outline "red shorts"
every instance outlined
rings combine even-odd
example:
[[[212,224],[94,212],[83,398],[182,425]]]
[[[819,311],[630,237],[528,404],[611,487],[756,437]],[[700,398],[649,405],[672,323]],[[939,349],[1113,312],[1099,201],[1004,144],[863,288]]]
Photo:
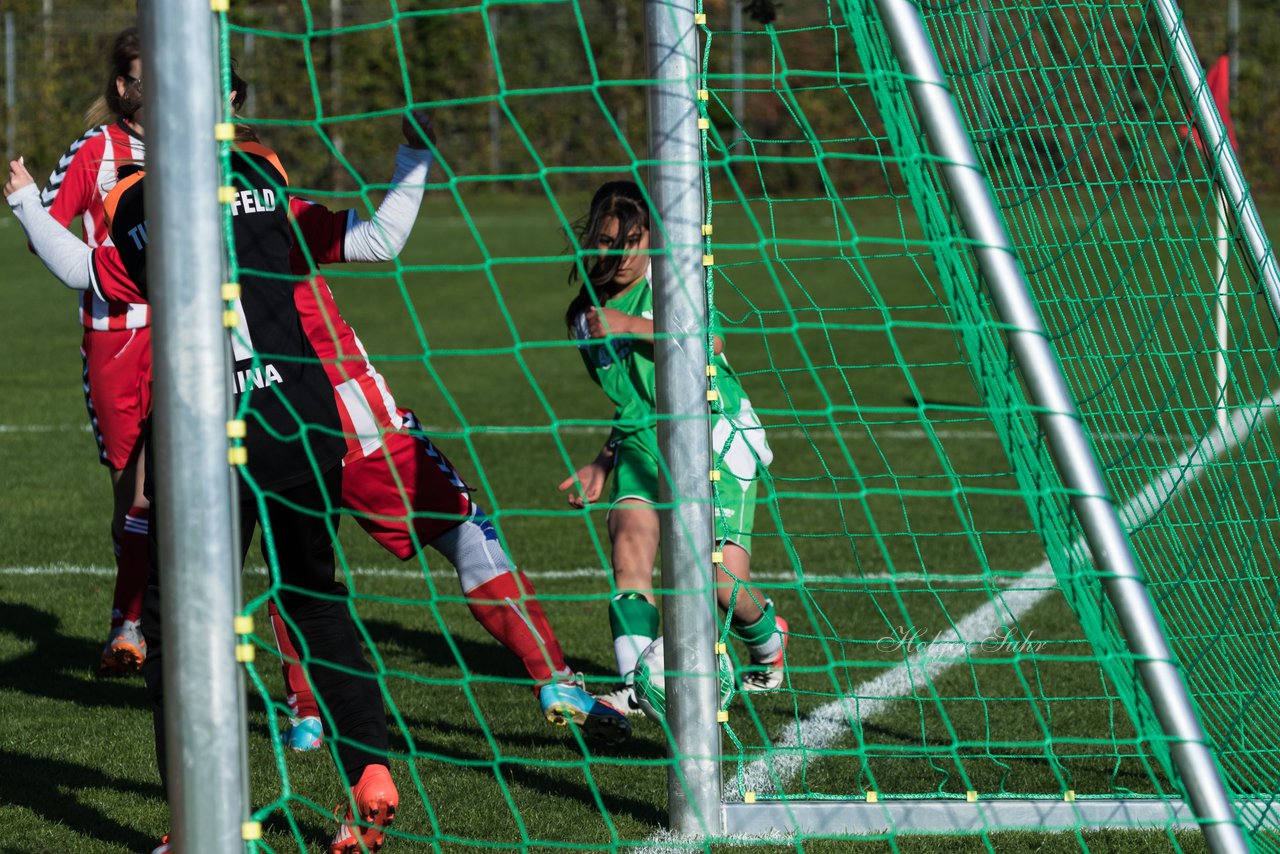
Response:
[[[412,557],[420,548],[441,534],[455,527],[470,514],[471,505],[468,488],[446,457],[426,437],[402,433],[387,434],[383,447],[368,456],[345,462],[342,483],[342,506],[359,514],[356,520],[378,543],[402,560]]]
[[[121,330],[85,330],[82,343],[83,377],[87,408],[102,462],[115,470],[125,469],[138,448],[143,424],[150,413],[152,369],[151,352],[151,328],[142,328]]]

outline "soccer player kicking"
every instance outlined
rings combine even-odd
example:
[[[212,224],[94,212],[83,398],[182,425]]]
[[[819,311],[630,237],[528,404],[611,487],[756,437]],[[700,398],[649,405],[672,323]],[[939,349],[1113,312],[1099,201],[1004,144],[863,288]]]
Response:
[[[334,211],[295,196],[288,199],[297,237],[290,262],[296,278],[295,300],[305,333],[331,379],[346,441],[341,506],[355,512],[358,523],[382,546],[403,561],[416,556],[426,544],[454,565],[471,613],[495,639],[524,664],[544,717],[559,726],[573,721],[592,739],[613,745],[630,736],[630,725],[617,710],[589,694],[566,663],[561,648],[528,578],[513,563],[501,545],[496,530],[449,459],[426,437],[412,410],[398,406],[384,377],[376,370],[352,327],[344,320],[317,265],[344,262],[385,262],[397,257],[405,245],[418,214],[435,146],[434,129],[429,115],[419,112],[402,120],[406,143],[399,147],[389,189],[371,221],[362,221],[353,210]],[[286,669],[289,692],[296,700],[288,743],[300,748],[319,738],[319,718],[300,671]]]
[[[344,448],[332,386],[302,333],[290,278],[293,231],[286,205],[274,201],[233,210],[233,235],[241,269],[240,325],[233,334],[234,371],[239,375],[258,367],[273,380],[262,389],[250,392],[246,439],[248,477],[262,493],[262,508],[243,478],[239,505],[242,558],[258,521],[271,528],[282,589],[278,598],[295,646],[301,640],[316,658],[332,665],[313,669],[309,678],[333,719],[338,760],[351,786],[351,798],[329,851],[334,854],[380,849],[398,805],[398,795],[387,766],[388,731],[379,685],[360,649],[359,638],[346,602],[347,589],[337,581],[332,539],[340,518],[333,510],[341,490]],[[104,203],[114,245],[90,249],[51,219],[41,207],[30,176],[20,160],[12,163],[4,194],[19,217],[36,252],[60,280],[73,287],[90,285],[101,297],[145,303],[147,293],[142,171],[122,176]],[[165,779],[164,696],[159,585],[164,569],[153,565],[144,601],[142,627],[149,651],[142,670],[152,701],[161,776]],[[275,154],[260,146],[244,146],[233,153],[233,184],[255,199],[270,199],[287,182]],[[262,556],[271,561],[265,537]],[[295,435],[301,440],[290,442],[277,437]],[[356,823],[350,804],[354,804],[360,820]],[[245,393],[237,383],[236,398]]]
[[[633,685],[634,671],[641,654],[657,635],[659,615],[653,599],[652,576],[659,544],[658,500],[661,453],[657,444],[652,290],[649,283],[650,213],[641,189],[630,181],[604,183],[595,195],[577,238],[583,251],[600,254],[584,261],[586,276],[584,280],[575,261],[568,281],[581,285],[564,318],[592,379],[616,406],[611,435],[595,459],[558,485],[574,508],[598,501],[611,472],[614,478],[608,521],[615,589],[608,611],[622,687],[602,699],[630,715],[640,711]],[[752,664],[742,676],[743,691],[774,691],[783,684],[787,623],[774,613],[773,603],[738,588],[750,581],[750,546],[758,475],[773,458],[751,404],[723,354],[721,339],[715,336],[713,360],[719,392],[712,442],[719,474],[714,536],[724,556],[715,590],[720,607],[729,613],[732,631],[747,644]]]

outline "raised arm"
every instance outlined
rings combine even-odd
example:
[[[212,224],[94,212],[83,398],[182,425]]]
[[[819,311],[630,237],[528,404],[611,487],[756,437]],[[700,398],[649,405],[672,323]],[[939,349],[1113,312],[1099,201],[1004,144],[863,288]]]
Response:
[[[85,290],[90,287],[93,271],[93,250],[53,218],[41,202],[40,194],[30,174],[26,169],[22,158],[10,162],[8,180],[4,187],[6,200],[19,219],[36,254],[55,277],[70,289]]]
[[[434,157],[435,135],[433,123],[429,115],[421,110],[404,117],[401,128],[407,142],[398,148],[390,187],[370,222],[362,220],[352,211],[343,242],[344,260],[351,262],[383,262],[397,257],[406,244],[420,208],[431,163]]]

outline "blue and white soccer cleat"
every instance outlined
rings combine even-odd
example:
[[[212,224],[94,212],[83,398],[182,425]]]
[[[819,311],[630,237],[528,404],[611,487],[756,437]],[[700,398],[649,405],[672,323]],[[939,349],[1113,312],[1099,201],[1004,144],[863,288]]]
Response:
[[[580,727],[587,737],[607,745],[620,744],[631,735],[631,725],[624,714],[609,704],[602,702],[583,688],[579,681],[547,684],[541,687],[538,697],[545,717],[550,722],[561,727],[571,722]]]
[[[307,751],[319,748],[323,741],[323,729],[321,721],[318,717],[310,716],[295,721],[292,726],[281,733],[282,741],[286,746],[298,751]]]

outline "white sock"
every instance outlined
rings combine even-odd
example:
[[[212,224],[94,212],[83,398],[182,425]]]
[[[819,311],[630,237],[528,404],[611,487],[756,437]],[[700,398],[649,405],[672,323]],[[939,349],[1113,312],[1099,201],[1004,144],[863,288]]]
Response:
[[[620,676],[627,685],[632,685],[634,681],[634,671],[644,650],[653,643],[654,638],[641,635],[624,635],[614,639],[614,650]]]

